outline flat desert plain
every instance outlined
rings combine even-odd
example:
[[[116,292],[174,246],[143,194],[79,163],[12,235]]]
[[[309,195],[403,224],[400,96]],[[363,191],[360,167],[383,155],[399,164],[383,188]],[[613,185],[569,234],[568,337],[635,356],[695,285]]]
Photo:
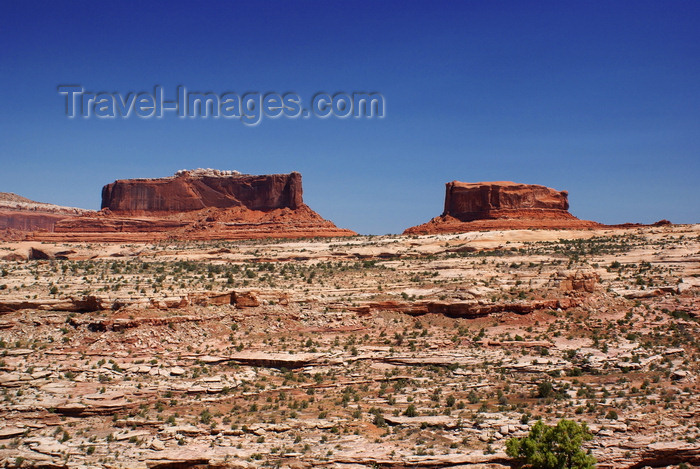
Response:
[[[587,423],[595,438],[585,444],[603,467],[638,467],[700,462],[699,338],[700,296],[700,224],[589,230],[514,230],[416,236],[359,236],[332,239],[133,243],[129,244],[9,242],[0,244],[0,465],[7,467],[119,467],[142,468],[211,467],[463,468],[512,466],[504,445],[509,438],[524,436],[538,418],[551,425],[564,418]]]

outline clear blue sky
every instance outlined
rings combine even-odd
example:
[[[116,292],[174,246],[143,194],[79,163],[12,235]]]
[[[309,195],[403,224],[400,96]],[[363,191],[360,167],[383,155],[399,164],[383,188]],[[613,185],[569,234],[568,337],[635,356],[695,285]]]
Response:
[[[359,2],[305,1],[263,2],[5,2],[0,17],[0,191],[13,192],[39,201],[98,209],[102,185],[121,178],[167,176],[182,168],[210,167],[259,174],[301,171],[307,204],[337,225],[372,234],[396,233],[442,213],[445,182],[504,180],[541,184],[569,192],[573,215],[606,223],[653,222],[665,217],[676,223],[700,222],[700,1],[402,1]],[[308,99],[315,91],[377,91],[386,97],[385,119],[269,119],[252,128],[233,120],[179,119],[171,114],[162,119],[66,119],[63,97],[56,92],[58,84],[80,84],[88,90],[124,93],[148,91],[158,83],[172,96],[178,84],[200,92],[293,91]]]

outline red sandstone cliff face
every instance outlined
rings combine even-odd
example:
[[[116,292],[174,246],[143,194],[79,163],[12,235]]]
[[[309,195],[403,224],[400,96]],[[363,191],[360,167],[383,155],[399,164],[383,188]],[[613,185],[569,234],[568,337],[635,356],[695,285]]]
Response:
[[[180,212],[198,210],[211,207],[219,208],[242,207],[252,210],[271,210],[281,208],[297,209],[303,205],[302,197],[301,174],[297,172],[286,174],[264,175],[259,176],[247,175],[216,176],[212,175],[198,175],[186,171],[174,178],[119,180],[105,186],[102,191],[102,208],[117,212],[140,214],[156,212]]]
[[[569,213],[568,192],[559,191],[540,185],[521,184],[507,181],[493,182],[467,183],[454,181],[446,184],[446,194],[443,214],[427,223],[406,229],[404,234],[424,234],[484,230],[519,229],[541,228],[546,229],[568,229],[601,227],[597,223],[578,219]]]
[[[499,218],[506,218],[510,215],[517,218],[522,218],[526,211],[539,212],[544,216],[550,215],[554,216],[572,217],[569,213],[568,193],[564,191],[559,191],[540,185],[531,185],[506,182],[466,183],[455,181],[446,184],[445,210],[442,215],[449,215],[462,221]]]
[[[292,238],[327,236],[351,236],[357,234],[352,231],[338,228],[331,222],[323,218],[303,203],[301,177],[299,173],[252,176],[214,170],[179,171],[173,178],[120,180],[105,186],[102,192],[102,211],[93,214],[61,220],[55,225],[55,233],[36,234],[33,239],[51,241],[127,242],[132,241],[151,241],[167,239],[191,239],[202,240],[215,239]]]

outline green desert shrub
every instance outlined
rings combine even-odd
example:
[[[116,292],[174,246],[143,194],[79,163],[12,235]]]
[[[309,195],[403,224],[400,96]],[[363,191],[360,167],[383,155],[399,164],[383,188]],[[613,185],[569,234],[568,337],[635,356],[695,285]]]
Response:
[[[516,459],[518,463],[536,469],[590,469],[595,467],[596,459],[582,449],[582,444],[593,438],[585,423],[579,424],[572,420],[562,419],[554,426],[549,426],[539,420],[535,423],[526,437],[509,439],[506,443],[506,452],[508,456]]]

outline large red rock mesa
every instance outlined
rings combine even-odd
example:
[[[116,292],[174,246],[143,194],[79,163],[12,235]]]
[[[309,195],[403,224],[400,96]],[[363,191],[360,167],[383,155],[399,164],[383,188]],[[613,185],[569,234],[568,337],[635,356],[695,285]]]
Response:
[[[233,171],[199,169],[178,171],[174,176],[162,178],[117,180],[102,189],[102,211],[59,221],[53,234],[41,234],[41,240],[98,241],[112,242],[149,241],[168,239],[193,239],[197,240],[218,239],[285,238],[327,236],[350,236],[357,233],[338,228],[331,222],[323,218],[303,203],[301,174],[246,175]]]
[[[198,170],[188,171],[184,170],[171,177],[155,179],[142,179],[118,180],[105,186],[102,191],[102,204],[100,208],[124,214],[148,214],[156,212],[180,212],[193,211],[209,208],[222,208],[243,207],[248,209],[265,211],[287,208],[295,210],[303,206],[301,174],[297,172],[286,174],[262,175],[242,175],[235,171]]]
[[[567,191],[560,191],[539,185],[522,184],[507,181],[468,183],[454,181],[446,184],[446,191],[444,211],[442,215],[431,220],[427,223],[406,229],[405,234],[425,234],[488,230],[541,228],[546,229],[566,229],[593,228],[603,226],[595,222],[580,220],[568,212],[569,207]]]

